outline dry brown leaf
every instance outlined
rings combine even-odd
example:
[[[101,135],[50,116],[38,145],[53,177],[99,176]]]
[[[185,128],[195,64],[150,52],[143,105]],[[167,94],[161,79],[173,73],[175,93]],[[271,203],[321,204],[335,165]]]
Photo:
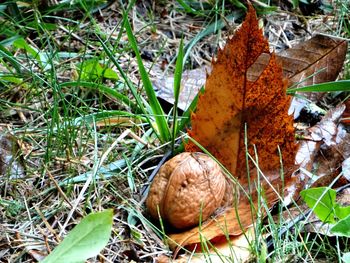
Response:
[[[196,113],[192,117],[192,129],[189,134],[224,165],[250,195],[252,202],[242,193],[236,203],[236,208],[231,206],[222,214],[213,219],[206,222],[200,228],[195,228],[183,233],[170,235],[173,242],[171,246],[199,243],[202,238],[210,240],[225,233],[233,235],[239,235],[255,221],[258,196],[256,189],[258,183],[257,170],[253,162],[249,161],[249,179],[245,160],[246,156],[244,140],[245,136],[245,125],[247,125],[247,137],[250,145],[248,149],[251,156],[255,156],[253,144],[256,148],[259,159],[259,167],[267,176],[260,178],[267,206],[271,206],[278,199],[278,195],[281,194],[282,184],[280,177],[281,168],[278,147],[281,149],[285,173],[284,182],[286,186],[292,184],[291,173],[294,168],[295,155],[297,147],[294,140],[293,118],[287,114],[291,98],[286,95],[286,83],[283,79],[282,68],[278,63],[274,54],[269,52],[269,47],[260,30],[254,9],[251,6],[244,22],[233,38],[229,39],[224,49],[219,51],[217,59],[213,63],[213,69],[206,82],[205,93],[199,99]],[[271,58],[257,80],[249,81],[248,75],[255,62],[263,54],[267,54]],[[200,150],[190,141],[186,146],[187,151],[196,151]]]
[[[343,123],[347,125],[349,125],[350,123],[350,99],[347,99],[344,104],[346,105],[346,108],[342,116],[342,121],[341,119],[342,123]]]
[[[310,183],[313,187],[327,186],[337,177],[340,172],[343,161],[350,156],[350,136],[339,121],[345,109],[345,105],[340,105],[333,109],[329,110],[327,114],[323,117],[321,121],[307,130],[307,134],[303,136],[300,149],[298,152],[296,159],[298,166],[311,173],[311,171],[314,175]],[[309,177],[302,170],[299,175],[305,184],[307,183]],[[348,183],[342,176],[334,186],[336,187]]]
[[[205,95],[199,99],[197,112],[192,119],[192,129],[189,134],[219,160],[238,180],[248,192],[250,191],[253,198],[252,203],[241,193],[240,197],[234,208],[227,208],[225,213],[217,215],[214,219],[204,222],[200,229],[194,228],[183,233],[174,234],[170,235],[170,246],[174,249],[179,245],[184,246],[199,243],[201,238],[212,240],[225,233],[232,235],[239,235],[255,220],[257,193],[255,188],[248,185],[244,146],[244,123],[248,125],[247,135],[250,145],[256,145],[259,158],[259,167],[267,176],[267,182],[261,178],[266,202],[270,206],[277,200],[281,190],[280,169],[280,158],[277,153],[277,147],[281,147],[285,174],[284,178],[287,191],[289,186],[293,187],[294,182],[291,177],[291,172],[294,167],[294,161],[301,163],[304,168],[310,168],[322,142],[314,141],[305,141],[295,160],[294,130],[292,124],[292,117],[287,115],[290,100],[285,94],[285,88],[294,84],[301,86],[335,80],[342,66],[347,48],[346,41],[331,38],[323,36],[317,36],[293,48],[280,53],[276,56],[269,52],[268,44],[259,30],[255,16],[251,8],[245,22],[239,30],[234,38],[228,41],[227,46],[219,52],[217,60],[213,62],[212,74],[207,79]],[[182,97],[187,98],[187,102],[183,103],[183,110],[188,106],[188,98],[194,97],[193,87],[199,89],[202,83],[198,79],[203,78],[207,70],[197,70],[194,78],[189,70],[183,81]],[[256,183],[257,175],[255,164],[250,163],[250,180]],[[192,143],[188,143],[187,150],[195,151],[199,149]],[[250,146],[249,153],[254,157],[254,149]],[[168,100],[172,97],[170,93],[162,97]],[[306,81],[298,83],[313,74],[315,75]],[[289,79],[285,84],[282,75]],[[283,70],[279,67],[279,63],[283,65]],[[299,105],[295,104],[294,112]]]
[[[225,236],[215,242],[215,250],[211,249],[204,254],[200,252],[202,252],[200,245],[198,245],[196,249],[198,251],[194,255],[190,254],[185,254],[181,255],[176,259],[170,259],[169,257],[163,256],[159,257],[157,260],[158,263],[185,263],[189,262],[194,263],[208,262],[210,257],[210,262],[214,263],[231,262],[246,262],[252,257],[250,245],[254,240],[254,229],[255,228],[251,227],[246,231],[245,235],[242,235],[229,237],[229,241]]]
[[[332,81],[336,79],[342,67],[345,57],[347,49],[347,41],[326,36],[320,35],[316,35],[311,39],[279,53],[276,56],[277,61],[282,64],[283,72],[284,77],[288,79],[288,87],[301,82],[297,87]],[[182,79],[182,87],[179,100],[179,108],[185,110],[198,92],[204,82],[206,76],[206,72],[211,70],[207,67],[185,71]],[[174,76],[154,81],[155,88],[159,97],[173,104],[173,86]],[[248,75],[248,79],[252,81],[258,77],[269,61],[269,54],[262,54],[249,70]],[[314,101],[324,94],[322,93],[303,93],[304,96]],[[291,108],[291,112],[300,110],[305,104],[295,100]],[[307,77],[314,75],[311,79]]]

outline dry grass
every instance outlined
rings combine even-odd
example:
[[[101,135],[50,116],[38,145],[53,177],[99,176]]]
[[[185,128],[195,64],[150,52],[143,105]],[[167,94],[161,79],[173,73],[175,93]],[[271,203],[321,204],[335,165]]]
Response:
[[[148,133],[148,127],[138,120],[130,118],[114,118],[109,122],[75,121],[81,117],[104,110],[126,110],[123,104],[99,92],[85,89],[61,88],[56,84],[76,79],[80,74],[77,64],[92,57],[104,58],[103,51],[93,31],[99,30],[108,37],[111,44],[115,44],[115,51],[118,55],[118,61],[133,83],[141,90],[139,75],[136,60],[128,44],[125,32],[119,35],[122,17],[120,5],[116,2],[95,10],[89,15],[80,11],[59,10],[50,14],[56,17],[48,19],[56,24],[57,28],[51,31],[43,30],[39,33],[32,29],[23,33],[26,41],[39,50],[46,52],[51,59],[51,69],[47,72],[22,50],[15,51],[15,57],[25,68],[21,83],[11,83],[6,87],[0,86],[0,134],[6,134],[1,140],[0,155],[12,157],[12,162],[0,167],[0,262],[31,262],[42,259],[87,213],[113,207],[115,213],[112,236],[107,247],[94,259],[88,262],[152,262],[158,256],[169,253],[166,247],[141,214],[147,215],[141,202],[143,198],[141,191],[148,183],[148,177],[166,151],[167,145],[161,145],[156,138]],[[144,62],[153,81],[174,70],[174,63],[170,64],[176,55],[182,35],[186,44],[190,41],[211,23],[222,16],[197,17],[179,10],[176,1],[162,5],[148,1],[140,1],[129,14]],[[308,19],[290,12],[279,11],[263,18],[265,34],[274,48],[281,50],[309,37],[315,32],[327,32],[333,27],[332,20],[319,15]],[[201,38],[191,51],[187,61],[187,68],[198,68],[209,64],[218,47],[223,47],[226,38],[239,25],[238,21],[229,21],[223,30]],[[130,169],[126,164],[120,169],[108,169],[116,160],[130,160]],[[27,7],[23,9],[32,16],[40,19],[40,8]],[[116,88],[132,97],[120,80]],[[112,80],[98,80],[111,87],[117,84]],[[0,69],[4,74],[9,71],[0,60]],[[17,23],[14,28],[19,31],[22,25]],[[9,167],[23,171],[16,174]],[[3,25],[14,22],[0,20]],[[135,147],[141,150],[134,156]],[[77,178],[76,184],[68,182]]]

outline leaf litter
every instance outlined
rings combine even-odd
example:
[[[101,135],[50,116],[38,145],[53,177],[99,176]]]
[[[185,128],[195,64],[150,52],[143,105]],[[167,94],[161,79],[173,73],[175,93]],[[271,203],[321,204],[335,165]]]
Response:
[[[6,216],[7,223],[1,224],[0,238],[2,242],[0,255],[11,261],[23,257],[32,259],[30,253],[34,254],[38,251],[46,251],[45,242],[42,237],[50,241],[54,233],[46,224],[35,225],[34,222],[29,223],[25,210],[21,209],[15,221]],[[159,238],[152,237],[153,231],[140,225],[134,226],[142,237],[142,245],[136,245],[135,239],[130,240],[129,228],[125,226],[126,218],[125,212],[118,208],[115,212],[116,223],[114,229],[118,234],[117,238],[114,234],[105,254],[112,261],[124,262],[148,260],[156,255],[168,253]],[[155,21],[163,27],[158,29],[162,37],[169,34],[164,31],[168,29],[174,37],[168,38],[170,45],[166,47],[167,51],[161,57],[162,63],[158,63],[152,68],[154,61],[146,61],[147,67],[151,69],[150,74],[155,78],[159,78],[163,73],[163,66],[169,62],[176,52],[180,38],[178,34],[184,26],[192,29],[187,34],[188,39],[193,38],[203,23],[200,19],[185,15],[185,23],[182,14],[172,11],[160,24],[157,16]],[[269,41],[275,46],[283,50],[286,45],[293,45],[299,41],[307,38],[306,31],[315,32],[311,27],[297,31],[292,29],[292,23],[298,22],[293,15],[286,12],[266,17],[267,25],[265,33],[269,36]],[[35,204],[43,211],[51,212],[62,199],[59,195],[55,195],[51,190],[45,193],[39,192],[31,182],[36,180],[40,182],[39,187],[50,187],[53,180],[42,181],[43,175],[37,172],[27,171],[28,178],[23,181],[16,181],[16,190],[24,197],[38,196],[41,200]],[[216,39],[220,38],[219,45],[223,46],[225,38],[212,35],[199,41],[191,53],[191,62],[196,61],[195,67],[210,64],[210,59],[217,43]],[[26,161],[37,170],[39,170],[45,145],[45,141],[41,133],[21,133],[32,150],[25,152]],[[83,39],[89,39],[89,31],[85,29],[89,23],[81,24],[81,30],[74,36],[72,41],[65,41],[67,28],[63,27],[54,33],[58,44],[62,44],[63,50],[71,52],[82,50],[86,43]],[[53,174],[54,180],[59,180],[66,175],[67,168],[72,169],[77,173],[89,171],[89,167],[81,163],[73,156],[63,157],[53,158],[54,165],[49,167]],[[116,24],[120,16],[118,12],[118,4],[101,8],[99,8],[92,14],[98,18],[99,24],[103,30],[114,37],[113,32],[117,32]],[[11,110],[9,116],[2,115],[6,111],[0,112],[1,126],[18,127],[22,125],[26,127],[26,116],[30,121],[38,116],[32,111],[24,110],[22,115],[19,111]],[[154,40],[150,39],[148,30],[144,30],[138,35],[144,44],[144,50],[156,54],[160,44],[164,38]],[[138,75],[135,69],[136,65],[132,57],[125,52],[119,59],[124,68],[131,68],[131,78],[137,85],[138,81]],[[63,209],[49,223],[56,229],[70,211],[70,207],[64,204]],[[62,67],[63,71],[58,71],[59,80],[70,80],[76,73],[74,68]],[[142,20],[134,8],[131,16],[134,22],[138,23],[138,28],[145,28],[147,21]],[[81,188],[78,183],[71,188],[74,193],[68,198],[73,202]],[[114,196],[109,193],[100,205],[104,205],[111,200],[117,201]],[[119,185],[118,189],[124,192],[127,187],[118,179],[112,182]],[[311,23],[317,31],[322,31],[315,27],[323,24],[323,17],[314,23]],[[39,115],[38,122],[28,124],[43,127],[43,119]],[[29,204],[29,218],[32,214],[32,203],[38,201],[34,197]],[[93,45],[88,44],[88,53],[99,49]],[[109,144],[108,138],[99,142],[102,146],[98,151],[103,151],[103,143]],[[42,103],[33,103],[33,109],[41,109]],[[76,211],[75,216],[70,225],[74,225],[74,220],[80,216],[80,212]],[[115,105],[115,101],[106,100],[106,106]],[[84,159],[93,160],[93,155],[85,154]],[[53,98],[44,96],[46,102],[51,103]],[[4,198],[8,199],[13,197],[7,191]],[[91,142],[87,142],[90,151],[94,151]],[[144,176],[144,172],[141,168],[135,172]],[[97,182],[100,188],[104,188],[105,182]],[[224,36],[230,33],[223,29],[222,34]],[[96,201],[93,196],[88,201],[92,203]],[[68,59],[64,62],[74,62],[74,59]],[[17,121],[17,113],[19,115],[21,123]],[[86,205],[82,203],[78,210]],[[290,40],[290,33],[295,38]],[[28,257],[26,255],[27,247],[29,250]],[[13,102],[22,104],[21,100]],[[40,222],[44,222],[45,218],[41,218]],[[64,20],[58,21],[64,25]],[[209,49],[207,43],[212,43]],[[107,82],[112,87],[114,83]],[[115,176],[110,172],[108,176]],[[134,251],[128,254],[129,249]],[[315,19],[310,17],[310,21]],[[36,43],[36,39],[31,39]],[[26,106],[28,102],[23,102]],[[70,13],[69,18],[73,17]]]
[[[224,149],[236,150],[245,148],[242,133],[242,123],[247,123],[249,127],[254,127],[250,118],[244,119],[245,102],[242,109],[239,105],[247,98],[257,103],[257,105],[247,103],[249,115],[253,115],[253,119],[259,119],[260,123],[264,128],[264,121],[260,118],[255,116],[251,108],[256,107],[260,110],[259,103],[250,98],[254,96],[249,94],[249,83],[251,79],[254,86],[260,79],[264,79],[264,72],[269,70],[269,63],[273,64],[274,56],[265,47],[256,48],[258,55],[251,54],[253,63],[249,63],[250,56],[244,62],[241,70],[247,79],[243,84],[243,90],[240,90],[239,77],[232,72],[230,64],[225,65],[225,57],[234,64],[240,65],[238,55],[236,59],[228,50],[231,44],[237,39],[244,38],[239,35],[249,19],[249,12],[246,20],[233,38],[229,40],[223,51],[219,51],[218,58],[213,61],[213,67],[207,78],[205,94],[200,97],[196,111],[192,117],[192,128],[189,133],[197,142],[217,158],[232,174],[238,178],[238,182],[243,183],[243,187],[247,184],[239,174],[248,173],[243,165],[237,169],[238,160],[244,160],[244,154],[239,157],[233,153],[233,161],[227,157],[232,155]],[[286,57],[281,56],[279,61],[284,65],[284,75],[287,76],[289,85],[295,84],[301,86],[335,80],[341,69],[347,49],[347,43],[342,40],[338,40],[322,36],[317,36],[306,43],[300,45],[294,49],[289,50],[290,54]],[[297,147],[291,142],[295,141],[290,138],[287,149],[292,152],[289,161],[284,158],[284,164],[287,169],[287,177],[284,177],[287,190],[290,184],[297,184],[292,195],[298,193],[308,183],[308,178],[299,173],[295,177],[299,177],[296,181],[289,179],[292,173],[288,170],[295,168],[294,162],[300,165],[299,170],[311,169],[315,163],[315,159],[320,155],[319,150],[325,146],[347,144],[347,139],[339,125],[339,120],[345,110],[345,106],[342,105],[331,111],[315,126],[307,130],[310,135],[304,136],[304,140],[310,139],[309,142],[302,142],[295,159]],[[242,199],[238,199],[238,204],[235,211],[228,209],[222,214],[211,220],[204,222],[202,226],[183,233],[170,235],[170,239],[177,245],[184,246],[191,244],[199,243],[202,238],[208,240],[216,238],[221,235],[240,235],[234,229],[235,223],[242,232],[252,224],[253,215],[244,208],[252,204],[245,203]],[[253,137],[253,143],[260,151],[264,146],[250,134],[248,129],[247,136],[249,141]],[[336,158],[330,166],[334,167],[348,157],[344,150],[340,155],[344,159]],[[278,162],[270,162],[269,166],[260,168],[264,171],[270,171],[276,169]],[[193,151],[200,150],[191,140],[186,146],[186,150]],[[235,93],[236,97],[230,97],[230,91],[224,88],[229,87],[238,89]],[[297,117],[301,109],[305,104],[296,110],[295,105],[291,107],[291,113],[299,111],[294,117]],[[259,162],[264,166],[264,154],[258,152]],[[336,176],[334,172],[329,181],[323,181],[322,185],[329,185]],[[276,199],[267,199],[267,206],[271,208]],[[312,100],[317,102],[322,96],[308,96]],[[242,136],[231,135],[237,127]],[[312,78],[307,79],[304,84],[300,80],[314,73]],[[241,50],[242,48],[236,42],[235,50]],[[286,85],[281,80],[277,86],[282,87]],[[258,88],[257,97],[263,97]],[[320,174],[319,178],[324,179],[327,175]],[[219,114],[232,116],[226,119]],[[335,149],[323,149],[335,153]],[[228,124],[226,123],[233,120],[236,124]],[[324,71],[322,75],[317,75],[318,71]],[[339,181],[339,185],[345,185],[344,181]],[[192,88],[194,84],[190,83],[187,88]],[[270,196],[264,190],[265,198]],[[262,67],[258,64],[265,59]],[[250,37],[250,41],[254,43],[254,37]],[[324,166],[326,162],[316,162]],[[254,171],[250,175],[254,181]],[[294,134],[294,129],[290,128],[290,132]],[[254,76],[249,72],[258,73]],[[244,94],[241,100],[239,94]],[[268,141],[266,134],[263,138]],[[236,218],[240,218],[239,225]],[[289,105],[288,101],[282,104]],[[269,81],[264,81],[265,86]],[[220,87],[220,91],[214,89]],[[271,152],[267,155],[271,158]],[[223,252],[226,249],[218,249]],[[254,28],[251,24],[249,29]],[[232,81],[230,75],[234,76]],[[289,123],[293,125],[290,118]],[[263,45],[260,39],[259,44]],[[300,64],[299,68],[295,63]],[[233,109],[231,114],[229,109]],[[288,116],[286,111],[284,116]],[[300,57],[296,56],[299,52]],[[227,124],[229,128],[225,129]],[[320,53],[315,52],[317,49]],[[276,123],[281,124],[278,120]],[[286,137],[288,139],[288,131]]]

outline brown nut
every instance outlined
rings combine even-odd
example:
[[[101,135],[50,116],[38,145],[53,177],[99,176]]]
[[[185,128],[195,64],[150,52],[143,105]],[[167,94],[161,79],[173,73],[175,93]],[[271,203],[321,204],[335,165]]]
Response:
[[[221,205],[226,189],[226,179],[218,164],[208,156],[202,153],[191,153],[185,152],[174,157],[165,163],[160,169],[158,173],[155,177],[150,189],[146,204],[150,213],[153,218],[158,219],[158,206],[161,217],[177,229],[182,229],[198,225],[200,218],[203,222]]]

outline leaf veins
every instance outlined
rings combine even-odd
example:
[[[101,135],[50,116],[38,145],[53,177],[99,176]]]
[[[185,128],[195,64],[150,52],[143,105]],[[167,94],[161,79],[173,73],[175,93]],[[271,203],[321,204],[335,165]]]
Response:
[[[251,211],[257,208],[258,194],[262,194],[269,208],[275,202],[282,191],[281,168],[281,158],[278,147],[282,156],[284,173],[284,185],[292,184],[291,173],[294,168],[295,156],[297,146],[294,139],[293,117],[287,114],[291,99],[286,93],[287,82],[283,78],[282,66],[276,61],[275,54],[269,52],[268,42],[264,38],[253,8],[249,6],[249,11],[244,22],[233,37],[229,39],[224,49],[219,51],[211,73],[207,78],[205,92],[199,99],[196,112],[192,116],[192,128],[189,132],[190,136],[207,150],[220,162],[224,165],[250,195],[249,198],[242,193],[236,203],[237,207],[228,209],[214,220],[208,222],[202,226],[201,232],[208,240],[217,237],[220,233],[239,234],[254,221],[256,211]],[[170,236],[174,241],[183,245],[201,242],[196,228],[183,233]],[[249,78],[249,72],[262,54],[269,57],[269,62],[256,79]],[[250,160],[247,171],[245,137],[248,141],[248,154],[254,158],[258,157],[258,164],[266,179],[258,178],[257,166]],[[197,151],[200,149],[192,142],[187,142],[186,151]],[[263,191],[258,193],[256,189],[259,181],[262,186]]]

